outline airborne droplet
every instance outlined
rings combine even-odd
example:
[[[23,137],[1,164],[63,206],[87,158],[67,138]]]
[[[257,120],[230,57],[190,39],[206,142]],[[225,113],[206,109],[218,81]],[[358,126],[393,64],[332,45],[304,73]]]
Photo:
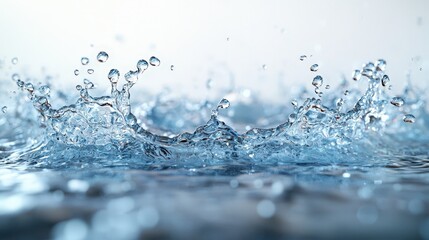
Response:
[[[389,79],[388,75],[384,75],[381,80],[382,84],[383,87],[384,85],[384,87],[388,85],[390,81],[390,77]]]
[[[20,80],[20,78],[19,74],[15,73],[12,75],[12,81],[13,79],[16,83],[16,81]]]
[[[145,71],[148,67],[149,65],[147,61],[143,59],[142,59],[138,61],[137,64],[137,68],[139,73],[141,73]]]
[[[74,70],[74,75],[77,76],[79,75],[80,71],[77,69]]]
[[[2,112],[5,113],[7,112],[7,106],[3,106],[2,108]]]
[[[405,103],[403,99],[404,98],[398,97],[394,97],[393,99],[392,97],[391,104],[397,107],[399,107],[403,106],[404,102]]]
[[[323,78],[319,75],[318,75],[315,77],[314,78],[312,82],[312,85],[318,88],[322,86],[323,84]]]
[[[319,67],[319,65],[317,64],[313,64],[310,68],[310,70],[314,72],[318,71]]]
[[[377,61],[376,68],[378,71],[385,71],[386,65],[386,61],[384,59],[380,59]]]
[[[416,119],[414,115],[410,114],[406,114],[403,118],[403,121],[407,123],[414,123]]]
[[[130,84],[135,84],[137,82],[138,78],[138,72],[136,71],[130,71],[128,72],[124,75],[124,76],[127,82],[132,83]]]
[[[15,57],[14,58],[13,57],[11,61],[12,63],[12,64],[16,65],[18,63],[18,59],[19,58]]]
[[[87,70],[88,74],[90,74],[94,73],[94,69],[89,69]]]
[[[394,97],[390,102],[393,106],[397,107],[401,107],[405,103],[404,99],[403,99],[400,97]]]
[[[300,57],[300,61],[304,61],[307,57],[306,55],[301,55]]]
[[[219,108],[225,109],[227,108],[231,105],[230,104],[229,100],[228,100],[224,98],[219,102],[218,107]]]
[[[82,65],[87,65],[89,63],[89,59],[86,57],[82,57],[81,60]]]
[[[160,65],[160,61],[157,57],[153,56],[149,59],[149,63],[153,66],[158,66]]]
[[[118,70],[116,69],[111,69],[108,74],[108,79],[109,79],[111,83],[117,83],[119,79],[120,74]]]
[[[100,52],[99,52],[97,56],[97,60],[100,62],[106,62],[108,60],[109,56],[106,52],[102,51]]]
[[[357,81],[360,80],[361,76],[361,71],[359,70],[355,70],[353,74],[353,80]]]

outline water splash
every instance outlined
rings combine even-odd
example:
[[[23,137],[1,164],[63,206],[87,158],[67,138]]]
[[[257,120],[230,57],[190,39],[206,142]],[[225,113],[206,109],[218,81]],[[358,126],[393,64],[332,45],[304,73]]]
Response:
[[[1,214],[21,232],[21,221],[14,221],[17,217],[29,218],[38,225],[42,222],[48,230],[55,224],[52,235],[60,239],[72,236],[93,239],[131,239],[164,231],[172,236],[188,239],[194,237],[173,226],[182,226],[181,219],[191,219],[189,226],[195,232],[198,224],[212,227],[213,219],[203,220],[216,213],[217,224],[223,226],[231,214],[242,217],[233,222],[251,238],[274,228],[280,233],[293,223],[312,234],[311,238],[331,238],[318,231],[320,215],[334,220],[325,222],[337,232],[339,222],[360,233],[359,224],[373,224],[374,229],[384,228],[386,221],[376,225],[383,216],[394,216],[386,238],[392,238],[412,224],[420,227],[419,215],[423,217],[428,205],[427,168],[429,119],[423,92],[408,85],[400,95],[391,96],[385,60],[366,64],[357,71],[359,75],[322,94],[322,87],[328,88],[329,79],[317,76],[310,80],[317,94],[305,90],[284,100],[284,105],[277,106],[260,101],[250,90],[240,89],[228,92],[219,102],[206,100],[197,103],[187,99],[172,100],[163,93],[146,102],[133,101],[130,91],[135,84],[144,84],[144,72],[156,64],[141,59],[134,68],[122,75],[117,69],[110,69],[104,84],[110,84],[110,95],[94,96],[95,83],[82,77],[82,83],[76,86],[78,99],[71,99],[73,94],[54,90],[50,83],[42,84],[37,79],[14,73],[11,78],[21,91],[16,91],[16,102],[8,104],[8,112],[0,116],[0,147],[2,203]],[[364,90],[354,87],[356,81],[368,85]],[[249,231],[249,224],[254,221],[260,222],[255,227],[255,232]],[[8,233],[10,225],[0,225],[0,231]],[[4,97],[10,89],[2,88],[0,96]],[[208,91],[214,82],[210,79],[206,82]],[[350,233],[340,232],[339,239]],[[283,209],[293,210],[285,214]]]
[[[386,64],[384,60],[378,60],[377,64],[367,63],[362,70],[356,70],[353,79],[357,81],[363,79],[356,77],[356,73],[363,76],[368,83],[367,89],[362,93],[344,84],[332,94],[322,97],[323,78],[319,74],[311,81],[319,98],[301,98],[292,102],[294,109],[288,115],[284,115],[284,122],[273,128],[250,128],[246,123],[246,132],[241,133],[219,119],[219,110],[224,110],[235,104],[223,98],[212,112],[210,120],[190,133],[183,132],[176,135],[166,134],[168,132],[177,132],[179,129],[170,129],[164,134],[155,134],[143,124],[147,120],[136,117],[131,107],[130,90],[150,65],[157,66],[161,63],[157,57],[151,57],[149,63],[144,59],[137,61],[137,70],[131,70],[124,74],[125,83],[120,88],[120,72],[116,69],[111,69],[106,78],[111,82],[111,94],[107,96],[95,97],[88,92],[95,87],[89,79],[84,79],[83,84],[76,87],[80,96],[75,103],[57,109],[52,107],[50,91],[40,88],[36,90],[30,82],[25,83],[17,77],[12,77],[20,88],[26,93],[39,115],[42,127],[46,133],[42,144],[63,144],[70,147],[82,147],[95,146],[118,150],[131,149],[150,158],[170,159],[175,158],[182,159],[185,152],[187,158],[208,156],[212,159],[227,159],[232,157],[238,159],[262,159],[271,158],[275,161],[281,155],[284,161],[290,158],[300,161],[300,155],[310,147],[315,152],[323,154],[333,151],[338,152],[359,151],[366,156],[371,151],[356,146],[365,145],[367,140],[379,135],[381,141],[387,140],[380,136],[412,131],[416,128],[426,127],[425,122],[424,100],[419,98],[411,99],[413,90],[409,87],[403,96],[391,98],[385,88],[387,75],[384,73]],[[189,119],[181,119],[181,115],[175,115],[174,123],[168,126],[183,126]],[[407,123],[421,122],[416,126],[412,127],[398,124],[397,118]],[[141,116],[151,117],[151,112],[163,104],[158,103]],[[318,64],[311,65],[311,71],[317,71]],[[402,108],[398,110],[388,106],[389,100],[392,105]],[[89,58],[82,58],[82,64],[88,64]],[[238,111],[240,105],[227,112]],[[402,97],[410,99],[410,101],[402,101]],[[410,115],[409,110],[418,116]],[[337,94],[344,91],[344,96]],[[372,146],[365,146],[375,151]],[[235,117],[229,117],[232,121]]]

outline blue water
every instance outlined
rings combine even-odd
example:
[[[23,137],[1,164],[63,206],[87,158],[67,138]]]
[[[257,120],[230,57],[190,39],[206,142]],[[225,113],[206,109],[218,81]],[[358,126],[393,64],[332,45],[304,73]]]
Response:
[[[313,89],[305,89],[280,105],[266,104],[249,90],[233,89],[217,102],[170,98],[160,94],[147,103],[129,93],[134,84],[144,84],[145,71],[154,71],[161,63],[159,58],[138,61],[136,69],[123,74],[114,68],[106,74],[105,84],[111,86],[110,95],[96,96],[92,93],[95,85],[77,70],[74,75],[82,76],[82,84],[76,87],[77,99],[73,99],[74,94],[56,89],[47,81],[39,81],[12,68],[3,67],[2,98],[6,104],[0,117],[0,235],[7,238],[99,239],[174,238],[255,238],[352,238],[429,239],[429,121],[425,93],[409,84],[400,95],[393,95],[390,90],[396,79],[389,79],[386,62],[382,59],[365,64],[339,86],[331,87],[317,72],[319,67],[313,64],[309,70],[314,72]],[[101,64],[109,60],[108,53],[100,52],[95,59]],[[92,59],[82,58],[82,64],[90,75],[95,70],[87,65]]]

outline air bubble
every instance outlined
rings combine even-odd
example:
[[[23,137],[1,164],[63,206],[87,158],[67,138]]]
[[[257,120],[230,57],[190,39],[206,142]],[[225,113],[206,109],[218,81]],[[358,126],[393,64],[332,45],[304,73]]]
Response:
[[[170,68],[171,71],[175,70],[174,69],[174,65],[171,65]]]
[[[100,62],[106,62],[108,60],[109,56],[106,52],[102,51],[100,52],[99,52],[97,56],[97,60]]]
[[[89,63],[89,59],[86,57],[82,57],[81,60],[82,65],[87,65]]]
[[[88,69],[87,72],[89,74],[93,74],[94,73],[94,69]]]
[[[80,71],[77,69],[74,70],[74,75],[77,76],[79,75]]]
[[[301,55],[300,57],[300,61],[303,61],[308,58],[307,57],[306,55]]]
[[[157,57],[153,56],[149,59],[149,63],[153,66],[158,66],[160,65],[160,61]]]
[[[14,58],[13,57],[11,61],[12,63],[12,64],[16,65],[18,63],[18,59],[19,58],[15,57]]]
[[[7,113],[7,106],[3,106],[2,108],[2,112],[5,113]]]
[[[319,67],[319,65],[317,64],[313,64],[310,68],[310,70],[314,72],[318,71]]]

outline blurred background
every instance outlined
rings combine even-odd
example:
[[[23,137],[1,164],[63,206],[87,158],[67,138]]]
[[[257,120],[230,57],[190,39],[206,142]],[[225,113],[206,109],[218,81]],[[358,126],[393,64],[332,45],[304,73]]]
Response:
[[[308,70],[312,64],[319,63],[319,72],[328,84],[338,83],[344,76],[350,79],[352,71],[368,61],[383,58],[389,63],[387,70],[394,86],[394,91],[400,90],[409,75],[416,85],[423,87],[428,86],[429,60],[429,1],[421,0],[397,1],[389,0],[369,1],[343,0],[267,1],[224,0],[212,1],[191,0],[181,1],[152,1],[130,0],[113,1],[0,0],[0,59],[8,64],[13,57],[19,58],[19,69],[30,72],[44,71],[56,77],[55,86],[65,90],[79,83],[86,76],[82,74],[77,77],[73,73],[75,69],[84,70],[80,62],[81,57],[89,57],[91,61],[88,66],[96,71],[90,78],[102,88],[108,88],[106,76],[109,68],[118,68],[122,74],[134,68],[138,59],[156,56],[162,61],[160,67],[151,69],[133,91],[144,89],[153,94],[159,93],[166,86],[176,94],[198,99],[204,98],[207,80],[212,79],[213,88],[222,89],[230,87],[233,81],[235,87],[252,89],[267,101],[282,101],[284,91],[301,86],[311,87],[311,79],[315,75]],[[102,65],[94,59],[99,51],[106,51],[111,57]],[[304,61],[300,61],[301,54],[309,57]]]

